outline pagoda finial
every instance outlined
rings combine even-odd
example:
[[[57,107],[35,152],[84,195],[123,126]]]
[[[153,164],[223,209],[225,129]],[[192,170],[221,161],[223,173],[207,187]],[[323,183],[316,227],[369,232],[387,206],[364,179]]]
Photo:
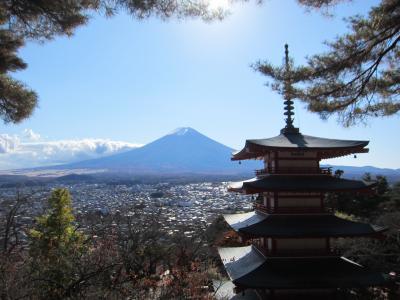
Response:
[[[285,44],[285,59],[286,67],[288,67],[289,62],[289,58],[288,54],[289,54],[288,48],[288,44]]]
[[[292,98],[292,93],[291,74],[289,57],[288,44],[285,44],[285,63],[284,86],[284,105],[285,103],[284,110],[285,110],[284,114],[286,117],[286,125],[284,129],[282,129],[282,132],[286,133],[293,132],[299,132],[298,128],[293,127],[293,120],[292,116],[294,115],[293,108],[294,110],[293,104],[295,103],[291,100]]]

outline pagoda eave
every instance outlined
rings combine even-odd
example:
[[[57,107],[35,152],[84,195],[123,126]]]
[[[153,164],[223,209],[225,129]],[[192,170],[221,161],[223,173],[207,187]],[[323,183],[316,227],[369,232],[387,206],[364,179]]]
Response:
[[[251,147],[246,147],[241,150],[237,152],[232,154],[231,161],[238,161],[251,159],[260,160],[269,153],[274,152],[291,151],[314,152],[318,152],[318,159],[325,159],[341,157],[353,154],[369,153],[369,148],[359,148],[353,149],[349,148],[339,149],[333,149],[333,150],[321,148],[285,148],[270,148],[253,146]]]
[[[361,233],[344,233],[346,232],[338,233],[309,233],[299,234],[291,233],[293,234],[287,233],[255,233],[250,230],[243,230],[243,229],[236,231],[246,240],[260,238],[260,237],[267,238],[326,238],[346,238],[359,237],[372,238],[380,240],[380,239],[384,238],[384,234],[389,228],[382,228],[375,232]]]
[[[330,139],[304,135],[298,132],[293,133],[284,133],[272,138],[262,139],[246,140],[245,147],[241,150],[233,154],[231,160],[235,161],[254,158],[253,159],[261,157],[271,152],[292,151],[313,152],[317,152],[320,159],[332,158],[357,153],[364,153],[368,152],[367,146],[370,141],[342,140]]]
[[[324,189],[313,188],[311,189],[297,189],[297,190],[285,188],[280,189],[278,188],[259,188],[247,187],[245,188],[228,188],[228,191],[238,193],[245,195],[252,195],[261,193],[266,192],[292,192],[296,191],[297,192],[335,192],[339,193],[343,192],[343,193],[351,191],[355,191],[360,194],[370,194],[371,192],[370,188],[356,189],[348,190],[350,189],[328,189],[330,190]]]
[[[349,220],[343,219],[331,214],[303,215],[305,214],[266,214],[255,211],[247,213],[224,215],[225,221],[237,232],[247,239],[264,237],[277,238],[316,238],[329,237],[333,238],[344,237],[369,237],[380,238],[387,228]]]
[[[219,248],[218,250],[226,270],[233,283],[240,289],[305,289],[328,288],[350,288],[391,285],[392,281],[388,275],[372,271],[358,264],[343,257],[336,256],[314,257],[268,257],[262,256],[255,246],[245,246],[247,247],[223,248]]]
[[[368,182],[346,179],[323,175],[310,175],[306,176],[298,175],[270,175],[260,178],[254,178],[245,181],[233,183],[228,187],[228,191],[246,194],[252,194],[266,192],[344,192],[353,191],[361,193],[367,193],[371,192],[372,188],[376,186],[377,182]]]

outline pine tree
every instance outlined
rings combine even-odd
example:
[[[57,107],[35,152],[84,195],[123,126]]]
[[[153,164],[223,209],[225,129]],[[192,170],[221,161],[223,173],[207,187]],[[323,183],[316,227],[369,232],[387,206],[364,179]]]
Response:
[[[350,32],[338,37],[334,42],[326,42],[330,50],[322,54],[311,56],[306,66],[294,67],[291,61],[292,72],[290,76],[292,83],[297,84],[297,89],[293,89],[292,96],[305,102],[309,111],[319,113],[322,118],[327,118],[336,114],[340,123],[345,126],[353,125],[370,117],[388,116],[393,115],[400,111],[400,50],[399,46],[400,34],[400,0],[381,0],[380,4],[371,9],[367,17],[355,16],[349,19],[350,27]],[[254,68],[272,79],[274,89],[281,91],[284,78],[284,69],[266,61],[255,63]],[[313,9],[326,9],[340,2],[345,2],[350,0],[297,0],[300,4]]]
[[[32,259],[31,265],[32,271],[32,280],[35,284],[36,297],[46,299],[57,299],[70,296],[70,294],[74,292],[71,288],[71,284],[78,279],[74,277],[79,276],[75,270],[74,260],[78,260],[87,250],[84,242],[85,236],[79,232],[74,224],[74,217],[72,213],[72,207],[70,195],[67,189],[58,189],[53,191],[48,201],[49,208],[45,214],[37,218],[37,223],[34,229],[30,230],[30,255]]]

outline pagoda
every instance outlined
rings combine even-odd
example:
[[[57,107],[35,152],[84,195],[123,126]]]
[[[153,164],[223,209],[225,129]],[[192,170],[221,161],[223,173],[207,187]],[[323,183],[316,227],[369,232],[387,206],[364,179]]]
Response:
[[[304,135],[293,124],[293,102],[289,91],[291,87],[288,48],[285,44],[285,90],[284,97],[286,124],[277,137],[247,140],[244,148],[233,155],[231,159],[237,161],[252,159],[263,160],[264,168],[256,171],[256,178],[232,184],[228,189],[233,192],[257,195],[253,211],[247,213],[224,215],[225,221],[239,234],[243,247],[218,248],[218,251],[235,292],[241,294],[250,293],[258,296],[253,299],[269,299],[290,296],[321,294],[334,295],[338,289],[357,288],[386,285],[391,279],[387,275],[370,270],[342,256],[331,245],[332,239],[342,237],[380,237],[385,228],[340,218],[323,206],[327,192],[373,193],[374,183],[344,179],[333,175],[330,169],[320,167],[320,160],[367,152],[368,141],[330,139]]]

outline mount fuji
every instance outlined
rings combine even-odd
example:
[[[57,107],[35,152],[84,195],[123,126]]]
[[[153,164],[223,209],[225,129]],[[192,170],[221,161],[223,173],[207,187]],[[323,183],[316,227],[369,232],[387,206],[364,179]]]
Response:
[[[205,174],[236,174],[249,173],[258,168],[262,168],[260,161],[246,161],[239,165],[230,161],[231,153],[235,150],[213,140],[193,129],[189,127],[179,128],[168,134],[142,147],[125,152],[106,157],[57,166],[57,168],[78,169],[104,169],[110,171],[123,171],[131,173],[162,174],[176,174],[180,173]]]

